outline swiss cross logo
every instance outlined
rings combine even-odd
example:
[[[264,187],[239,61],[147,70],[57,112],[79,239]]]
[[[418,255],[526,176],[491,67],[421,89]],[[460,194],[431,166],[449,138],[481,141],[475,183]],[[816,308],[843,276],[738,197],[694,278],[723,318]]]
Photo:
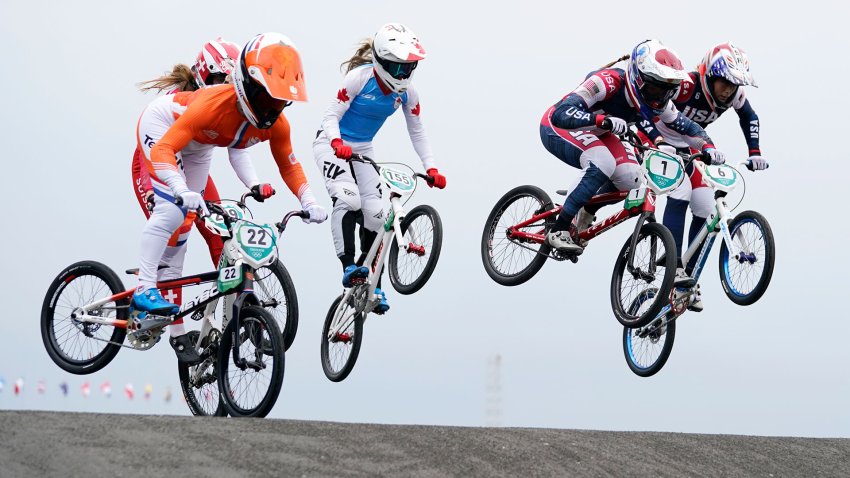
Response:
[[[347,103],[350,99],[347,93],[347,92],[346,88],[343,88],[338,91],[337,99],[341,102],[343,103]]]
[[[420,103],[417,103],[416,105],[411,111],[413,115],[418,116],[420,115],[421,109]]]

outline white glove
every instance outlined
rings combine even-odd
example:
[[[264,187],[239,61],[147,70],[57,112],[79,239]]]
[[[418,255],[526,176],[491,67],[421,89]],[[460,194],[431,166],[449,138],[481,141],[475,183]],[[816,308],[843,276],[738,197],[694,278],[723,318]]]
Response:
[[[328,215],[326,211],[323,207],[319,205],[314,203],[302,207],[303,210],[309,214],[309,217],[303,218],[301,219],[306,223],[322,223],[327,219]]]
[[[753,155],[748,158],[748,160],[751,164],[751,169],[755,171],[763,170],[767,169],[769,165],[767,161],[760,155]]]
[[[611,127],[610,131],[615,135],[621,135],[625,134],[628,129],[628,125],[626,121],[620,118],[611,116],[606,117],[611,123]]]
[[[205,215],[209,215],[205,202],[202,195],[196,192],[187,189],[186,191],[182,192],[177,195],[182,201],[182,207],[190,211],[202,210]]]
[[[720,151],[714,148],[705,148],[704,153],[708,154],[711,160],[711,165],[721,165],[725,163],[725,155]]]

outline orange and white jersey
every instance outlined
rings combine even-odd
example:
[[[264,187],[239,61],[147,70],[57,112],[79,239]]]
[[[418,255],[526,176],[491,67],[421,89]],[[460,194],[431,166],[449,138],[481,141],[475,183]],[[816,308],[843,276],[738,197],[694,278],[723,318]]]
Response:
[[[137,131],[139,144],[145,154],[145,160],[156,190],[156,182],[167,184],[173,193],[187,189],[181,170],[181,162],[186,166],[210,161],[213,147],[228,147],[231,164],[244,184],[249,187],[258,183],[250,159],[244,149],[260,142],[268,141],[282,178],[293,193],[300,198],[309,187],[300,164],[293,154],[290,139],[290,125],[282,114],[270,129],[261,129],[252,126],[238,110],[236,94],[232,85],[218,85],[191,92],[182,92],[168,95],[155,99],[142,114]]]

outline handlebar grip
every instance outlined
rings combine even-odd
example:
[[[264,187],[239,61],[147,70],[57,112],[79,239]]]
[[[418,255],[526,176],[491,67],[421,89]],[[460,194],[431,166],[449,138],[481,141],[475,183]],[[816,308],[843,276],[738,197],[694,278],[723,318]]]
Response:
[[[610,119],[606,117],[601,121],[600,128],[608,131],[612,131],[613,125]]]
[[[183,203],[183,202],[182,198],[178,196],[178,197],[175,198],[175,203],[178,207],[182,207]]]

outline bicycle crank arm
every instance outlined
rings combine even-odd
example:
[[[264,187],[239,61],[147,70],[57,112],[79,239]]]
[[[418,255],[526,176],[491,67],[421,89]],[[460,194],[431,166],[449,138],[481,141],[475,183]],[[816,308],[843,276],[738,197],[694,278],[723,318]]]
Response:
[[[96,316],[85,314],[72,314],[71,317],[74,320],[85,323],[89,323],[105,325],[109,325],[121,327],[122,326],[126,327],[126,320],[106,318],[100,316]]]

